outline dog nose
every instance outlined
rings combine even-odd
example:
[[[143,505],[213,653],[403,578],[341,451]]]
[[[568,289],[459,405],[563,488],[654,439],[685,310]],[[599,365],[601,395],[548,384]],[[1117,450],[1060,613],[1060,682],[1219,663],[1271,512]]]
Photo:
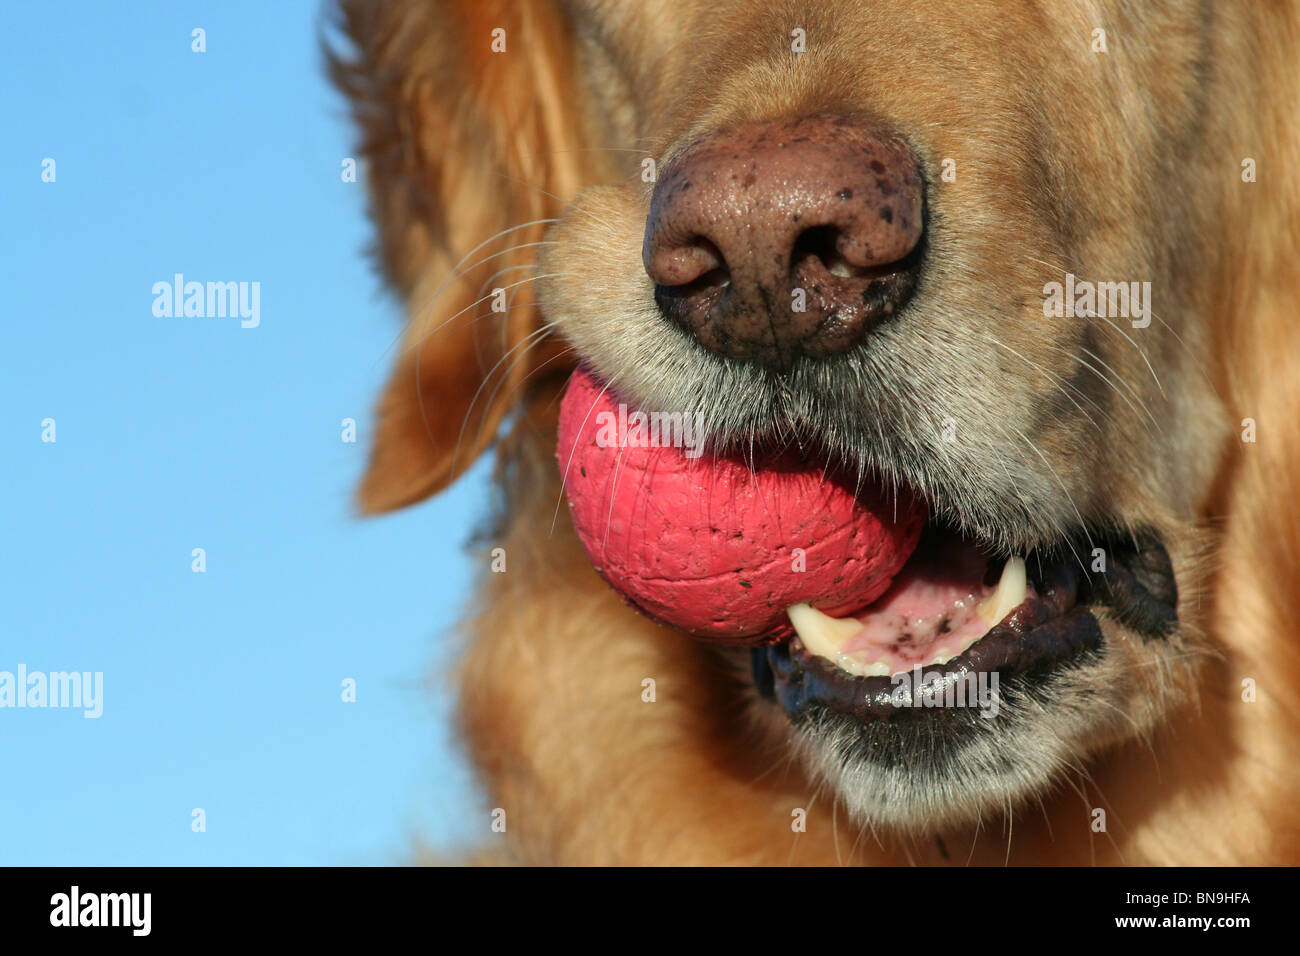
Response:
[[[643,248],[643,261],[662,312],[691,331],[702,345],[724,356],[788,370],[799,355],[821,358],[852,349],[872,326],[898,311],[912,293],[918,272],[923,224],[923,192],[918,164],[903,140],[881,125],[838,118],[816,118],[797,121],[753,124],[712,135],[692,146],[667,169],[654,188]]]

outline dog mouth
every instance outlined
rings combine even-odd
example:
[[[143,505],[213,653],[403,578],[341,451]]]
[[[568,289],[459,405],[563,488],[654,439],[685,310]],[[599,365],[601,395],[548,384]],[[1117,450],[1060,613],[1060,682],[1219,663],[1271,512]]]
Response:
[[[1016,554],[966,530],[959,514],[890,473],[846,470],[814,442],[800,448],[788,443],[739,455],[720,447],[711,455],[693,455],[645,435],[646,414],[615,402],[608,385],[581,367],[571,379],[561,404],[557,451],[575,530],[596,570],[630,605],[658,621],[713,643],[750,646],[755,682],[762,695],[778,700],[796,724],[829,711],[864,721],[890,719],[902,707],[916,707],[920,684],[898,679],[913,674],[930,688],[1012,681],[1023,692],[1102,649],[1106,618],[1150,638],[1168,635],[1177,625],[1177,592],[1172,565],[1158,534],[1112,527],[1081,527]]]
[[[1019,688],[1047,681],[1057,671],[1081,664],[1101,650],[1105,640],[1099,611],[1149,638],[1163,638],[1176,628],[1177,587],[1170,559],[1159,537],[1151,532],[1124,537],[1079,535],[1019,556],[1001,557],[968,537],[931,522],[917,548],[884,595],[852,616],[832,617],[805,603],[787,609],[794,633],[783,641],[750,650],[755,685],[763,697],[776,700],[797,725],[828,711],[862,722],[898,719],[901,714],[921,714],[936,720],[943,702],[998,711],[997,686]]]

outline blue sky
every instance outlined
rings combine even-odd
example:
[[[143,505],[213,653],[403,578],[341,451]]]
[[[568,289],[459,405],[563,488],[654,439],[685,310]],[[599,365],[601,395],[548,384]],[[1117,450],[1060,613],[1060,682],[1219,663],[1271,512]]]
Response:
[[[0,364],[0,440],[5,507],[0,510],[0,670],[103,672],[103,715],[93,720],[72,709],[0,709],[0,864],[363,864],[402,861],[416,838],[449,849],[486,831],[488,820],[449,727],[450,699],[438,680],[455,650],[454,624],[471,587],[471,564],[461,545],[488,501],[484,463],[442,497],[389,518],[355,519],[350,498],[367,454],[373,401],[387,373],[401,314],[361,253],[369,237],[361,185],[341,182],[340,165],[353,144],[342,104],[325,82],[316,39],[322,7],[315,1],[168,3],[106,3],[4,4],[0,12],[0,64],[7,104],[0,162],[0,276],[6,310]],[[259,282],[260,325],[242,329],[238,318],[156,317],[152,287],[178,273],[190,280]],[[358,422],[358,443],[341,441],[343,418]],[[190,51],[195,27],[206,30],[207,53]],[[356,703],[340,700],[346,678],[357,681]],[[206,572],[191,570],[195,547],[206,551]],[[56,442],[42,442],[43,420],[54,419]],[[205,811],[206,832],[191,829],[194,809]],[[55,182],[41,181],[46,158],[55,160]]]

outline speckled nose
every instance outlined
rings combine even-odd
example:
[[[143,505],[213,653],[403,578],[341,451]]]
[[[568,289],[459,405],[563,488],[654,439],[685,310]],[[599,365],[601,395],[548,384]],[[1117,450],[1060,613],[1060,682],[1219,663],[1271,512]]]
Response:
[[[655,187],[642,250],[660,311],[689,330],[703,346],[722,355],[787,370],[802,356],[822,358],[854,348],[873,325],[897,313],[912,293],[920,266],[924,195],[917,161],[901,138],[879,124],[839,118],[816,118],[789,122],[753,124],[716,133],[692,145],[671,164]]]

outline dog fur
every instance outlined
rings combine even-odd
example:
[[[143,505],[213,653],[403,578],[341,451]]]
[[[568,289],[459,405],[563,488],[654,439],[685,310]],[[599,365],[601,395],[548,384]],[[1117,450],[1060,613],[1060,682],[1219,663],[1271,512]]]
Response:
[[[372,459],[359,494],[364,512],[390,511],[437,492],[492,446],[500,501],[484,549],[505,548],[509,572],[485,575],[464,628],[468,640],[458,681],[462,733],[493,805],[508,813],[499,855],[523,863],[1300,863],[1296,746],[1300,741],[1300,335],[1295,331],[1300,295],[1300,8],[1291,3],[943,2],[800,4],[686,0],[342,0],[339,21],[351,44],[331,61],[360,129],[384,275],[410,306],[404,348],[379,406]],[[918,777],[887,778],[845,750],[835,728],[795,733],[783,714],[757,700],[737,659],[638,617],[595,575],[568,525],[555,458],[556,395],[579,358],[649,405],[702,413],[722,441],[810,423],[845,461],[888,472],[922,490],[957,524],[1009,552],[1086,529],[1158,529],[1178,571],[1180,631],[1158,648],[1106,620],[1107,652],[1096,667],[1072,672],[1007,732],[928,789]],[[926,278],[904,320],[881,330],[847,377],[807,365],[780,389],[757,369],[704,355],[658,317],[640,257],[650,186],[639,176],[648,157],[664,169],[696,138],[735,123],[826,112],[873,113],[896,123],[918,152],[934,197]],[[1045,326],[1036,290],[1072,271],[1086,278],[1152,280],[1158,319],[1143,333],[1100,322]],[[964,441],[937,442],[937,422],[956,416]],[[493,287],[508,290],[509,311],[493,313],[483,299]],[[792,28],[806,30],[807,53],[789,51]],[[995,779],[984,766],[1010,760],[1015,771]],[[1244,158],[1257,162],[1257,182],[1242,181]],[[654,704],[641,699],[646,677],[657,684]],[[1107,52],[1094,51],[1095,29],[1106,30]],[[806,811],[806,831],[791,830],[794,811]]]

